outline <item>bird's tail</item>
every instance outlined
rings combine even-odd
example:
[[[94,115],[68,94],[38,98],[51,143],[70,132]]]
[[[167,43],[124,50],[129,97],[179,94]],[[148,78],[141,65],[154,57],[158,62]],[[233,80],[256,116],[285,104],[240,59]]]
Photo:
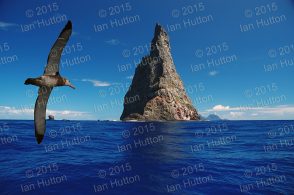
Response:
[[[39,145],[41,143],[44,137],[44,135],[35,133],[35,136],[38,143]]]
[[[33,78],[30,78],[26,79],[26,80],[24,84],[26,85],[33,84],[34,83],[34,79]]]

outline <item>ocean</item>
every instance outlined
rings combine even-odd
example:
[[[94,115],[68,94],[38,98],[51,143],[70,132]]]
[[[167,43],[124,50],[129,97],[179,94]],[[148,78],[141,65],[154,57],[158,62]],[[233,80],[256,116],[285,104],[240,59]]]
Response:
[[[294,154],[293,149],[294,121],[229,121],[207,122],[139,122],[83,121],[47,121],[47,129],[45,137],[42,143],[37,145],[34,135],[34,126],[33,121],[9,120],[0,120],[0,194],[120,194],[136,195],[147,194],[288,194],[294,194]]]

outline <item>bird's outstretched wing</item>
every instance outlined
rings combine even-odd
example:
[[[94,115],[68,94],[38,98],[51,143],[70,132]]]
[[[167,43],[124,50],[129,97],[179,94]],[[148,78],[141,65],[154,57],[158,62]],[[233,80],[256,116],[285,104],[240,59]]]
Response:
[[[59,65],[61,56],[63,49],[68,41],[70,36],[72,32],[72,25],[71,21],[68,21],[68,22],[60,34],[58,38],[51,49],[47,60],[47,65],[44,72],[44,75],[57,75],[55,74],[59,72]]]
[[[35,134],[38,144],[40,144],[44,136],[46,128],[46,109],[48,100],[50,95],[53,88],[51,87],[42,86],[41,88],[40,86],[38,93],[38,97],[35,104],[34,115],[35,133]]]

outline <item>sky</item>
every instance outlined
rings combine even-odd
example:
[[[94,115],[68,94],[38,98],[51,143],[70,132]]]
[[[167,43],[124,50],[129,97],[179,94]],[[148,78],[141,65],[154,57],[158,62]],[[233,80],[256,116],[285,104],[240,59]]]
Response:
[[[238,120],[290,120],[294,118],[294,92],[293,88],[294,58],[294,1],[290,0],[277,1],[263,0],[241,1],[229,0],[165,1],[151,0],[145,1],[125,0],[121,1],[91,0],[81,3],[73,3],[69,0],[43,1],[26,1],[25,3],[14,0],[0,0],[0,87],[1,91],[0,102],[0,119],[33,119],[33,109],[37,94],[38,87],[24,85],[25,78],[42,76],[49,51],[67,21],[71,20],[73,24],[73,33],[62,55],[60,67],[60,74],[68,79],[76,86],[76,90],[66,87],[54,88],[49,100],[47,114],[53,114],[57,119],[108,120],[118,120],[123,110],[123,98],[132,80],[136,66],[143,56],[148,55],[151,41],[153,37],[155,24],[160,23],[169,34],[172,54],[177,71],[183,81],[188,95],[201,115],[216,114],[225,119]]]

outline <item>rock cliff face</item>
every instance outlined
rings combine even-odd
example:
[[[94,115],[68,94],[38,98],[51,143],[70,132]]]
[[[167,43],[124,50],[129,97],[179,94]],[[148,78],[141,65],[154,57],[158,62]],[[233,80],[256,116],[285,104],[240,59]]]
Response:
[[[157,24],[155,30],[154,37],[151,44],[151,50],[149,56],[143,57],[141,62],[137,67],[130,88],[126,94],[124,100],[124,109],[120,119],[123,120],[155,121],[160,120],[199,120],[200,118],[196,110],[193,106],[191,101],[187,96],[182,82],[176,71],[171,54],[171,50],[168,36],[165,30],[161,26]]]

